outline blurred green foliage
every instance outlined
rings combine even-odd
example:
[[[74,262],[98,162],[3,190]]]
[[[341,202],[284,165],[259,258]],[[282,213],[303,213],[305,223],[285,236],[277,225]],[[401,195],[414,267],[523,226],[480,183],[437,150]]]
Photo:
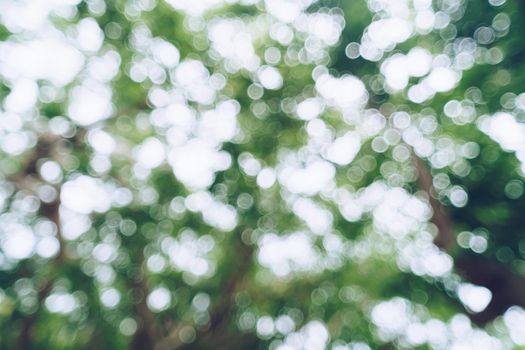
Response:
[[[523,5],[520,1],[415,0],[239,1],[92,0],[45,2],[45,25],[18,24],[22,12],[38,14],[41,9],[29,1],[0,2],[0,52],[42,38],[56,38],[81,53],[81,66],[72,79],[61,84],[28,68],[16,76],[10,54],[0,54],[0,97],[3,101],[0,128],[0,348],[11,349],[432,349],[519,349],[525,347],[525,243],[524,218],[525,125]],[[81,46],[82,23],[93,23],[102,40],[98,47]],[[14,98],[18,82],[30,80],[37,85],[35,101]],[[82,106],[87,123],[73,107],[82,85],[99,95]],[[110,89],[110,112],[96,117],[105,95],[102,86]],[[407,60],[415,48],[426,52],[418,61]],[[430,60],[423,74],[406,73],[424,64]],[[228,123],[229,110],[233,110],[234,132],[230,134]],[[406,61],[395,69],[387,69],[396,57]]]

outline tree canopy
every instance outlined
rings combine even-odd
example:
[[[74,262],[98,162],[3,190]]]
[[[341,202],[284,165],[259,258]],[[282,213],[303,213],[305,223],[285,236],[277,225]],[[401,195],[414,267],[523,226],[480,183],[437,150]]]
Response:
[[[507,0],[0,0],[0,349],[269,349],[273,350],[468,349],[525,349],[525,85],[525,2]]]

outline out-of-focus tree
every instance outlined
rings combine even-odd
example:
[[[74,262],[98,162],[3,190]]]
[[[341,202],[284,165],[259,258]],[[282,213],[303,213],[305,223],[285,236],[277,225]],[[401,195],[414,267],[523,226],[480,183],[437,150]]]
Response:
[[[407,348],[436,349],[510,349],[525,347],[525,200],[525,87],[524,2],[509,0],[111,0],[0,0],[0,349],[319,349],[352,350]]]

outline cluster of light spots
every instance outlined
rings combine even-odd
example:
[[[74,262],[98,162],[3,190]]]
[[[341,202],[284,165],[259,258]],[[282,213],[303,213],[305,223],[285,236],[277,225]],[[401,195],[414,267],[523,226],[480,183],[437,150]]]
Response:
[[[114,269],[110,265],[104,264],[99,264],[95,265],[94,269],[87,273],[94,274],[95,280],[102,285],[110,285],[114,282],[116,277],[116,273]]]
[[[358,133],[353,132],[349,132],[344,135],[340,137],[335,139],[331,144],[326,147],[325,154],[325,158],[339,165],[347,165],[351,163],[356,156],[360,149],[361,145],[361,138]]]
[[[43,258],[51,258],[57,255],[60,249],[60,245],[57,238],[50,236],[40,238],[36,246],[35,250],[38,255]]]
[[[449,100],[445,105],[443,110],[446,116],[452,119],[454,123],[460,125],[464,125],[473,122],[476,118],[476,110],[474,105],[472,101],[466,100],[462,101],[454,100]]]
[[[71,92],[71,96],[68,108],[68,116],[76,123],[83,126],[89,125],[103,120],[109,118],[113,110],[113,107],[111,102],[112,92],[108,86],[94,81],[87,81],[82,84],[74,88]]]
[[[371,137],[377,135],[385,127],[386,123],[386,119],[381,113],[373,109],[369,110],[365,110],[363,113],[359,113],[357,117],[353,114],[349,113],[349,114],[343,116],[348,124],[355,126],[357,131],[364,137]]]
[[[336,8],[329,10],[324,9],[321,11],[313,13],[306,13],[305,9],[311,1],[266,1],[267,10],[281,22],[273,23],[270,28],[269,33],[272,38],[281,44],[288,45],[292,42],[294,38],[297,39],[297,46],[288,48],[285,55],[284,60],[287,64],[309,64],[313,63],[321,65],[326,65],[329,61],[328,48],[336,44],[340,38],[345,22],[340,9]]]
[[[67,19],[69,19],[76,14],[76,6],[81,0],[49,0],[36,2],[29,0],[21,1],[4,1],[0,2],[0,17],[11,33],[12,32],[36,31],[48,29],[49,23],[48,18],[50,14]]]
[[[104,35],[97,23],[93,18],[85,18],[79,22],[76,26],[76,41],[79,48],[85,51],[92,53],[97,52],[101,47],[104,39]]]
[[[162,238],[161,245],[162,252],[168,256],[171,266],[177,270],[188,273],[192,277],[198,278],[211,276],[214,272],[215,267],[214,262],[210,260],[210,255],[215,245],[215,241],[211,236],[207,235],[199,237],[191,230],[185,230],[177,238],[169,237]]]
[[[352,43],[351,50],[347,50],[350,58],[356,58],[361,55],[364,59],[372,61],[379,61],[385,53],[391,51],[399,44],[404,42],[411,37],[416,32],[420,34],[427,34],[434,29],[441,29],[447,26],[450,21],[450,16],[444,12],[435,13],[430,0],[409,1],[405,0],[368,0],[368,8],[377,15],[366,29],[360,44],[356,43]],[[450,6],[453,10],[456,7]]]
[[[237,214],[235,208],[229,205],[224,204],[212,197],[209,192],[198,191],[188,196],[185,200],[185,205],[190,211],[203,213],[202,214],[204,222],[213,227],[215,227],[223,231],[231,231],[237,226]]]
[[[297,116],[301,119],[306,121],[311,120],[320,116],[324,109],[324,100],[317,98],[308,98],[297,104],[296,110]]]
[[[462,248],[469,249],[479,254],[485,252],[488,246],[488,232],[485,230],[477,230],[474,232],[470,232],[464,231],[458,234],[457,238],[458,246],[459,244]]]
[[[335,167],[330,163],[320,159],[315,159],[308,161],[303,165],[298,161],[294,155],[290,155],[282,162],[282,166],[279,168],[278,175],[279,182],[289,191],[292,193],[309,195],[313,195],[331,186],[335,173]]]
[[[36,39],[27,41],[17,42],[5,41],[0,44],[0,73],[9,80],[14,81],[21,78],[25,78],[33,80],[41,79],[46,80],[58,86],[62,86],[72,81],[83,66],[84,62],[84,57],[78,50],[66,42],[64,38],[59,36],[56,38],[48,37],[44,39]]]
[[[377,61],[381,59],[385,51],[390,50],[398,44],[405,41],[412,35],[413,29],[413,24],[409,21],[410,12],[407,1],[401,0],[389,2],[381,0],[370,0],[368,3],[371,10],[382,15],[375,20],[365,29],[359,49],[359,54],[364,58],[371,61]]]
[[[341,13],[325,13],[319,12],[301,16],[299,17],[295,24],[294,24],[298,31],[309,34],[305,41],[305,46],[308,51],[314,51],[325,47],[334,45],[338,42],[345,24],[344,19]]]
[[[409,325],[415,318],[409,302],[405,299],[397,297],[388,301],[381,302],[374,306],[371,312],[371,317],[372,321],[378,328],[381,338],[386,341],[394,339],[397,336],[405,331]]]
[[[473,142],[469,142],[463,143],[445,136],[440,135],[436,135],[438,124],[434,116],[430,115],[421,117],[414,124],[405,128],[401,134],[403,141],[408,145],[412,146],[416,155],[422,158],[428,158],[434,169],[442,169],[448,166],[456,176],[463,177],[469,174],[471,167],[468,160],[475,158],[479,155],[479,145]],[[447,195],[451,192],[447,190],[443,195]],[[463,200],[457,202],[460,204]],[[459,198],[465,196],[461,195]]]
[[[288,315],[284,314],[286,315],[281,315],[275,319],[275,328],[279,333],[284,334],[288,334],[294,330],[296,326],[296,323],[293,318]]]
[[[98,262],[103,263],[110,263],[116,259],[118,251],[118,245],[113,243],[108,242],[104,242],[96,245],[93,250],[92,255]]]
[[[55,257],[59,252],[60,248],[60,244],[57,238],[57,229],[56,225],[52,222],[47,220],[40,220],[33,226],[33,232],[38,240],[35,247],[35,251],[37,255],[45,259]]]
[[[454,42],[453,48],[454,46],[453,59],[452,66],[459,70],[466,70],[472,68],[476,62],[477,57],[479,62],[480,51],[483,50],[478,47],[475,41],[471,38],[457,38]],[[479,34],[485,32],[482,28],[478,28],[478,30],[475,34],[482,42],[487,40],[481,38],[487,35]]]
[[[240,156],[239,154],[238,162],[241,168],[241,169],[246,175],[251,176],[255,176],[261,171],[262,163],[262,162],[249,153],[247,152],[243,152]]]
[[[79,302],[76,297],[72,294],[61,292],[56,292],[49,295],[45,300],[45,305],[48,310],[52,313],[65,314],[69,314],[76,310],[80,306]]]
[[[334,344],[333,349],[334,350],[371,350],[370,346],[367,344],[363,342],[351,342],[347,344],[341,344],[338,342]]]
[[[513,115],[503,112],[499,112],[494,115],[489,117],[487,116],[481,117],[478,121],[478,126],[480,130],[487,134],[494,140],[499,143],[504,150],[515,152],[517,157],[521,162],[521,171],[525,173],[525,124],[518,121],[516,119]]]
[[[152,124],[160,128],[167,129],[167,141],[169,145],[167,157],[177,179],[189,188],[198,190],[208,187],[213,181],[215,172],[228,169],[232,163],[229,153],[218,150],[223,142],[228,141],[235,137],[238,129],[237,124],[237,115],[240,109],[239,104],[233,100],[225,100],[217,104],[214,108],[203,111],[198,119],[195,111],[183,102],[168,104],[153,111],[150,117]],[[184,69],[176,71],[175,77],[183,86],[187,86],[199,93],[201,87],[192,85],[198,77],[191,75],[205,67],[198,61],[187,61],[180,64],[177,69]],[[151,97],[156,104],[164,105],[163,101],[169,99],[162,91],[158,90],[158,94]],[[159,151],[162,145],[158,143],[156,147]],[[160,160],[159,152],[156,153]],[[207,77],[207,71],[203,71]]]
[[[320,95],[326,100],[328,104],[333,105],[343,110],[350,108],[358,108],[364,105],[368,100],[368,93],[362,81],[356,77],[348,75],[340,78],[337,78],[327,74],[323,74],[316,79],[316,88]]]
[[[477,63],[497,64],[503,59],[503,55],[497,46],[488,50],[478,46],[476,42],[471,38],[456,38],[452,44],[449,44],[450,50],[450,57],[444,54],[438,55],[432,60],[432,69],[429,75],[420,80],[418,84],[412,86],[408,91],[408,97],[412,102],[420,103],[432,98],[437,93],[450,91],[458,84],[462,76],[462,72],[471,68]],[[495,76],[495,80],[497,84],[502,85],[506,84],[507,78],[500,74]],[[462,116],[463,119],[468,118],[472,118],[472,116]],[[480,102],[481,96],[476,101]]]
[[[157,127],[166,130],[167,152],[168,163],[172,166],[175,176],[188,188],[197,190],[208,187],[213,181],[215,172],[228,169],[231,164],[231,158],[228,152],[218,150],[222,143],[231,140],[236,136],[238,128],[237,121],[237,116],[240,110],[238,102],[231,100],[220,101],[214,108],[202,111],[198,117],[196,111],[183,102],[172,103],[156,109],[150,115],[151,124]],[[152,159],[144,153],[144,160],[151,161],[156,158],[156,163],[161,160],[163,146],[161,142],[152,141],[156,144],[149,144],[150,148],[154,146],[155,150],[151,149],[149,151],[152,155]]]
[[[326,348],[330,339],[330,335],[326,325],[319,321],[315,320],[309,322],[296,332],[289,333],[283,340],[282,344],[278,345],[275,349],[280,350],[291,350],[295,349],[316,350],[320,350]]]
[[[449,321],[449,335],[450,343],[449,348],[456,350],[471,348],[483,350],[501,350],[505,348],[500,340],[488,334],[486,331],[473,328],[470,321],[466,315],[456,315]]]
[[[171,79],[173,84],[181,88],[184,94],[187,99],[205,105],[211,105],[215,98],[216,92],[213,84],[210,84],[210,78],[209,73],[203,63],[197,60],[185,60],[178,65],[173,72]]]
[[[134,157],[138,165],[146,169],[151,169],[155,168],[159,166],[164,162],[165,158],[165,148],[161,141],[156,138],[151,137],[146,139],[143,143],[137,146],[134,150]]]
[[[17,223],[9,223],[3,224],[0,230],[0,245],[3,255],[10,259],[19,260],[30,258],[33,254],[37,240],[30,227]]]
[[[457,350],[474,348],[486,350],[493,349],[504,349],[501,341],[491,336],[485,331],[473,328],[467,316],[460,314],[453,316],[448,323],[428,317],[428,312],[423,308],[417,308],[405,299],[397,297],[390,300],[381,302],[374,306],[371,313],[372,322],[376,325],[378,334],[383,341],[388,342],[396,340],[399,344],[409,348],[421,346],[427,344],[432,349],[453,349]]]
[[[200,189],[205,188],[211,185],[214,179],[215,172],[228,169],[231,164],[231,158],[228,152],[219,151],[213,146],[203,140],[198,139],[194,139],[179,147],[173,149],[169,154],[168,159],[173,168],[174,174],[183,184],[192,189]]]
[[[355,221],[359,220],[363,212],[372,211],[374,227],[380,232],[387,234],[395,239],[400,239],[412,232],[420,230],[421,228],[431,216],[431,211],[428,205],[420,199],[411,195],[401,188],[390,188],[381,182],[374,182],[374,183],[358,192],[357,196],[350,193],[340,192],[337,199],[342,215],[350,221]]]
[[[453,186],[447,191],[447,195],[452,205],[456,207],[464,207],[467,203],[468,199],[468,195],[465,190],[461,187],[456,185],[457,186]]]
[[[423,80],[423,84],[428,83],[428,87],[436,92],[445,92],[451,90],[458,83],[460,79],[460,74],[451,69],[446,67],[437,67],[432,70],[427,78]]]
[[[165,82],[168,75],[167,72],[175,68],[180,60],[180,52],[173,44],[159,37],[153,37],[148,27],[142,25],[138,25],[133,29],[130,41],[132,47],[136,53],[130,66],[128,74],[133,81],[141,83],[148,79],[153,83],[159,85]]]
[[[253,157],[239,157],[239,167],[263,189],[271,188],[278,179],[285,190],[281,194],[294,214],[305,222],[310,232],[263,234],[258,242],[258,262],[281,278],[296,272],[318,271],[330,264],[317,245],[318,240],[333,258],[351,249],[347,256],[369,255],[375,233],[391,246],[382,249],[397,253],[399,269],[421,276],[442,277],[450,273],[453,259],[433,245],[427,222],[432,212],[426,202],[400,188],[377,182],[362,190],[335,190],[335,165],[352,167],[364,141],[370,137],[372,150],[381,154],[392,147],[394,160],[404,162],[411,156],[407,147],[398,144],[403,137],[419,156],[428,157],[436,170],[457,164],[459,156],[476,153],[444,139],[430,139],[437,125],[434,116],[417,118],[412,129],[410,116],[392,115],[396,127],[404,132],[385,128],[385,117],[375,110],[361,111],[370,97],[362,81],[355,76],[331,76],[320,61],[328,60],[325,48],[338,42],[345,22],[338,9],[305,13],[312,0],[264,0],[267,14],[261,15],[254,26],[244,19],[215,19],[206,27],[200,15],[224,2],[263,5],[260,0],[167,0],[176,9],[198,17],[186,18],[195,31],[206,30],[212,46],[211,59],[224,58],[224,68],[229,74],[245,68],[254,82],[247,95],[259,100],[267,90],[281,90],[286,78],[277,63],[316,62],[315,88],[296,98],[286,112],[306,121],[309,144],[295,154],[281,157],[276,170]],[[131,45],[136,54],[128,68],[131,79],[141,84],[149,78],[154,85],[147,94],[154,111],[149,115],[137,116],[137,128],[156,133],[131,149],[136,178],[168,161],[177,179],[194,192],[186,198],[179,197],[171,206],[201,214],[206,224],[221,231],[233,231],[238,219],[236,210],[204,190],[214,182],[215,173],[231,167],[231,155],[221,149],[222,143],[233,140],[239,133],[237,121],[240,105],[218,92],[227,84],[224,75],[210,73],[204,64],[193,56],[182,61],[178,48],[161,38],[153,38],[144,24],[133,29]],[[72,82],[85,64],[82,52],[88,53],[86,75],[91,77],[71,89],[67,115],[78,125],[89,126],[88,141],[95,153],[89,165],[100,175],[111,167],[110,155],[125,144],[102,129],[103,121],[112,115],[111,92],[107,84],[119,71],[120,57],[113,51],[91,56],[102,48],[103,34],[94,18],[86,18],[71,29],[71,39],[75,39],[76,48],[55,32],[50,39],[0,43],[0,73],[10,82],[10,92],[4,102],[7,135],[0,134],[2,150],[16,156],[34,143],[34,135],[19,133],[23,120],[15,114],[29,112],[39,101],[37,80],[46,80],[60,87]],[[407,349],[427,343],[434,348],[464,349],[471,342],[481,349],[498,349],[502,345],[482,331],[474,330],[462,315],[454,318],[448,325],[436,320],[421,322],[409,302],[400,298],[375,305],[371,317],[383,340],[396,340]],[[418,85],[408,88],[408,98],[414,102],[424,102],[439,92],[451,91],[461,77],[461,71],[473,65],[475,43],[463,39],[445,50],[454,52],[455,57],[433,56],[426,50],[417,46],[405,55],[395,53],[380,66],[389,90],[407,89],[411,77],[421,78]],[[377,61],[415,33],[444,28],[451,19],[445,12],[434,13],[430,0],[368,0],[369,8],[376,13],[360,44],[349,45],[351,56]],[[37,169],[44,180],[53,184],[67,179],[61,191],[61,227],[65,240],[76,239],[90,228],[90,213],[105,213],[114,205],[127,205],[132,200],[132,193],[88,176],[67,177],[57,162],[46,160]],[[153,273],[163,272],[168,265],[181,272],[186,282],[215,274],[214,238],[210,235],[200,236],[190,230],[183,230],[176,238],[162,235],[147,254],[147,268]],[[296,321],[285,315],[274,319],[263,315],[256,323],[257,334],[266,339],[279,332],[279,340],[271,345],[280,350],[326,348],[330,339],[326,324],[313,320],[296,332]],[[2,225],[0,245],[6,258],[20,261],[35,254],[48,259],[60,250],[55,234],[42,234],[26,225]],[[111,265],[119,256],[119,242],[106,240],[97,244],[90,242],[83,249],[96,266],[94,273],[97,282],[106,284],[100,291],[101,304],[111,310],[120,304],[120,291],[107,285],[117,277]],[[48,14],[74,18],[78,0],[43,1],[34,18],[12,18],[13,8],[36,7],[27,0],[15,5],[0,1],[0,15],[9,29],[25,30],[45,25]],[[371,234],[362,242],[350,243],[332,232],[332,213],[307,196],[333,196],[346,221],[359,221],[366,212],[372,216]],[[457,296],[471,312],[481,312],[491,300],[484,288],[463,283],[458,286]],[[69,314],[80,304],[72,294],[54,292],[44,302],[50,312]],[[152,312],[162,312],[173,305],[171,290],[158,285],[145,298]],[[450,179],[437,178],[440,196],[447,196],[452,204],[462,208],[469,198],[463,188],[450,185]],[[338,134],[320,118],[327,106],[337,108],[354,131]],[[471,122],[476,114],[469,102],[449,102],[444,113],[458,123]],[[271,39],[285,46],[295,41],[305,41],[284,51],[274,46],[264,51],[264,66],[253,48],[266,25]],[[502,16],[491,27],[477,28],[475,38],[479,44],[490,44],[497,32],[509,29]],[[518,334],[524,310],[511,307],[504,320],[513,338],[523,342]],[[488,133],[523,159],[523,143]],[[119,324],[122,333],[129,336],[137,330],[137,322],[128,317]],[[126,15],[132,17],[134,9],[154,8],[155,0],[126,6]],[[482,237],[469,237],[467,246],[482,253]],[[183,342],[195,338],[195,329],[185,326],[179,335]],[[192,306],[203,312],[209,305],[209,298],[195,298]],[[366,344],[354,343],[333,349],[370,350]],[[391,162],[384,162],[379,169],[382,175],[393,173]],[[57,135],[70,135],[74,126],[63,127],[64,132],[50,126]],[[511,197],[519,184],[509,182],[505,193]],[[64,91],[50,89],[49,102]],[[240,195],[237,204],[249,202],[253,197]],[[97,12],[93,0],[86,5],[91,13]],[[164,87],[169,76],[173,87]],[[490,0],[491,4],[501,4],[502,0]]]
[[[410,145],[414,147],[414,152],[420,157],[429,157],[433,167],[437,169],[441,169],[451,164],[456,158],[456,154],[453,148],[454,144],[450,139],[446,139],[446,142],[441,142],[441,149],[437,151],[434,144],[430,138],[425,136],[422,132],[415,127],[409,127],[403,134],[403,139]]]
[[[173,68],[179,63],[180,59],[180,53],[178,49],[172,44],[164,40],[159,38],[155,38],[150,48],[151,54],[155,61],[161,64],[167,68]]]
[[[111,207],[111,192],[112,186],[108,185],[97,179],[88,176],[82,175],[63,183],[61,194],[61,204],[72,211],[82,214],[89,214],[93,212],[98,212],[100,213],[108,211]]]
[[[0,147],[2,151],[10,155],[20,155],[28,148],[34,145],[35,141],[34,135],[31,131],[23,130],[23,120],[20,114],[8,112],[0,113]]]
[[[525,310],[522,308],[517,306],[513,306],[506,311],[503,318],[505,325],[508,329],[511,338],[514,343],[519,346],[525,346]]]
[[[432,55],[426,50],[419,47],[415,47],[410,50],[407,55],[395,54],[384,61],[381,66],[381,71],[385,78],[386,85],[394,90],[403,90],[408,84],[410,77],[421,77],[425,75],[430,71],[432,64]]]
[[[227,100],[219,103],[217,105],[214,109],[208,110],[203,112],[199,122],[197,133],[199,137],[205,139],[209,142],[212,141],[217,144],[232,140],[235,136],[238,129],[237,120],[237,116],[240,111],[240,106],[238,102],[234,100]]]
[[[412,35],[412,24],[407,19],[401,18],[384,18],[372,22],[366,29],[361,42],[360,53],[362,57],[368,60],[375,61],[379,60],[382,56],[385,50],[395,45],[405,41]]]
[[[278,20],[285,23],[290,23],[297,19],[302,13],[312,2],[312,0],[287,0],[283,1],[277,0],[265,0],[265,8],[267,12],[273,16]]]
[[[338,205],[339,210],[344,219],[350,222],[355,222],[360,220],[365,210],[364,206],[359,199],[359,196],[355,193],[344,190],[338,190],[335,200]]]
[[[410,100],[416,103],[421,103],[432,98],[437,92],[446,92],[452,90],[459,82],[461,77],[461,73],[449,67],[438,66],[438,67],[433,68],[429,75],[423,79],[422,79],[420,83],[413,86],[408,90],[408,96]]]
[[[211,55],[217,54],[226,60],[227,70],[232,72],[232,73],[240,69],[246,69],[253,72],[260,64],[260,59],[255,53],[251,35],[243,21],[239,19],[219,19],[208,23],[208,36],[212,43],[212,50]]]
[[[294,271],[303,272],[315,269],[321,260],[320,255],[317,249],[313,244],[311,236],[303,232],[298,232],[283,236],[279,236],[272,233],[266,234],[260,239],[259,244],[258,261],[262,266],[270,269],[277,277],[285,277]]]
[[[88,215],[78,213],[74,211],[70,210],[63,206],[62,206],[60,210],[60,214],[62,233],[63,238],[67,240],[75,240],[91,228],[91,220]]]
[[[298,217],[305,221],[308,227],[313,233],[318,234],[322,234],[327,232],[331,229],[332,225],[332,214],[327,210],[320,206],[310,199],[306,198],[299,198],[294,201],[292,206],[294,214]]]
[[[62,87],[73,82],[85,65],[87,59],[82,53],[91,54],[98,52],[102,47],[104,35],[94,18],[84,18],[64,32],[57,29],[49,17],[70,20],[76,16],[78,0],[54,0],[35,2],[30,1],[0,2],[2,23],[14,34],[0,45],[0,73],[7,81],[11,91],[6,98],[4,103],[7,110],[19,113],[29,112],[40,101],[45,103],[62,102],[67,98]],[[87,60],[89,72],[95,72],[92,77],[70,91],[67,114],[76,123],[84,126],[92,124],[109,117],[112,111],[110,88],[104,85],[116,75],[121,58],[113,50],[99,57],[92,56]],[[16,154],[31,145],[26,134],[14,135],[6,137],[2,147],[7,151]],[[18,141],[14,143],[11,136],[17,136]],[[67,137],[73,136],[71,132],[67,132]]]
[[[425,231],[428,225],[428,221],[431,216],[431,210],[428,204],[419,197],[411,195],[400,187],[390,187],[381,182],[376,182],[360,190],[356,193],[341,189],[334,192],[333,199],[337,203],[342,216],[348,221],[352,222],[359,221],[365,213],[371,213],[373,228],[380,236],[373,239],[375,243],[364,241],[360,243],[356,242],[350,249],[348,256],[352,259],[365,259],[370,253],[363,253],[371,249],[370,245],[377,246],[379,254],[395,254],[399,268],[403,271],[410,271],[419,276],[424,275],[436,278],[446,276],[452,271],[453,261],[449,255],[441,251],[432,243],[433,235]],[[395,243],[395,246],[381,247],[380,241]]]
[[[270,28],[269,33],[270,37],[279,43],[283,45],[288,45],[292,42],[294,38],[294,34],[295,34],[293,30],[290,26],[283,23],[274,23]],[[293,62],[292,57],[289,57],[288,62]]]
[[[97,128],[91,128],[87,135],[87,139],[89,144],[93,149],[93,154],[90,163],[90,167],[97,173],[101,174],[106,172],[110,170],[111,166],[110,155],[115,151],[117,147],[117,143],[114,137],[107,132],[101,129]]]
[[[257,335],[263,339],[268,339],[274,336],[277,332],[285,336],[283,340],[276,340],[271,344],[275,344],[275,348],[279,350],[290,350],[297,349],[314,350],[325,349],[330,338],[326,325],[319,321],[310,321],[296,332],[291,332],[295,327],[293,319],[287,315],[283,315],[274,320],[269,316],[262,316],[257,321]]]
[[[23,113],[28,111],[33,108],[38,98],[38,88],[37,84],[33,81],[28,79],[20,79],[14,82],[10,92],[7,96],[4,101],[4,108],[8,111],[19,113]]]
[[[308,148],[310,152],[317,154],[319,153],[322,154],[323,150],[325,150],[328,143],[334,140],[335,134],[334,130],[329,127],[321,118],[317,118],[310,121],[306,124],[306,130],[309,137]]]
[[[458,83],[461,77],[461,72],[472,67],[477,57],[483,55],[472,38],[458,38],[449,48],[451,57],[444,54],[434,57],[425,49],[418,47],[414,47],[405,55],[397,53],[386,58],[381,66],[381,72],[385,78],[385,88],[387,92],[394,92],[403,90],[408,87],[410,77],[420,78],[418,82],[407,90],[407,96],[412,102],[421,103],[434,97],[436,93],[451,91]],[[346,49],[347,56],[352,59],[359,57],[372,61],[380,61],[386,53],[392,51],[397,44],[407,41],[415,32],[426,34],[435,29],[442,29],[448,26],[452,18],[457,15],[459,6],[446,6],[443,11],[434,12],[431,1],[425,0],[414,2],[413,6],[406,0],[387,1],[381,0],[368,0],[370,10],[377,14],[377,18],[367,27],[360,43],[349,43]],[[477,37],[487,37],[479,32]]]
[[[403,247],[400,250],[397,260],[398,265],[401,270],[409,270],[416,275],[420,276],[441,277],[445,277],[451,273],[453,266],[453,261],[451,256],[440,250],[434,245],[432,243],[432,235],[428,234],[422,235],[413,242],[409,242]]]
[[[167,2],[177,10],[182,11],[192,16],[201,16],[207,11],[214,8],[219,6],[225,2],[225,0],[202,0],[198,1],[186,0],[168,0]]]
[[[281,88],[283,84],[283,79],[279,71],[275,67],[269,66],[262,66],[258,71],[258,78],[262,86],[267,89],[272,90],[276,90]]]
[[[102,54],[97,55],[90,58],[87,64],[86,70],[89,76],[102,83],[106,83],[112,80],[118,74],[121,62],[121,58],[119,54],[115,51],[110,50]]]
[[[175,100],[176,96],[171,96],[168,92],[161,90],[150,90],[150,99],[152,103],[159,107],[154,110],[150,115],[150,121],[153,126],[157,128],[167,129],[168,137],[168,142],[171,144],[177,145],[187,140],[190,133],[194,130],[196,121],[196,111],[184,102],[176,102],[168,103],[172,100]]]

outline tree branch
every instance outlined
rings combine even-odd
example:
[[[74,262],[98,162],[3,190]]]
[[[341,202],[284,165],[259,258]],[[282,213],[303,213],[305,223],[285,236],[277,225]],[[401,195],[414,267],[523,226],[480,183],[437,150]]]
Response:
[[[445,209],[441,203],[436,197],[437,195],[433,187],[433,179],[431,174],[425,163],[420,158],[414,154],[413,156],[413,160],[418,173],[418,185],[421,190],[426,193],[433,212],[432,221],[438,229],[438,233],[434,240],[434,242],[437,246],[446,251],[450,251],[456,244],[455,237],[453,231],[453,225]]]
[[[225,341],[223,338],[227,332],[226,328],[235,308],[235,297],[238,292],[242,290],[247,278],[251,265],[250,263],[253,257],[253,248],[241,241],[241,236],[242,230],[237,230],[232,246],[234,253],[228,255],[233,259],[229,262],[233,265],[230,275],[224,283],[222,289],[216,294],[221,297],[210,313],[210,321],[203,327],[197,329],[196,342],[209,345],[216,349],[221,348],[220,344]],[[155,350],[171,350],[192,349],[194,344],[184,344],[179,337],[179,331],[186,325],[179,323],[172,328],[168,335],[158,342]],[[232,348],[230,344],[222,344],[227,348]],[[237,338],[242,338],[238,334]]]
[[[57,238],[59,242],[59,250],[52,262],[53,269],[49,276],[43,280],[38,290],[38,310],[47,296],[51,292],[57,272],[65,259],[64,242],[61,232],[60,225],[60,216],[59,212],[60,204],[60,190],[58,187],[56,200],[48,203],[41,202],[39,211],[39,215],[46,218],[55,224],[57,231]],[[18,191],[25,190],[33,191],[38,187],[39,183],[37,176],[37,160],[47,157],[56,140],[44,134],[39,140],[34,151],[24,167],[18,174],[8,177],[7,180],[13,184]],[[36,320],[36,313],[27,316],[23,321],[20,332],[13,345],[13,350],[26,350],[30,348]]]
[[[486,309],[479,313],[468,313],[471,320],[479,325],[483,325],[501,315],[511,306],[518,305],[525,308],[525,278],[513,272],[508,266],[481,255],[468,255],[455,259],[455,269],[465,281],[488,288],[492,294],[492,299]],[[423,161],[414,155],[414,162],[418,172],[418,184],[420,189],[426,193],[433,211],[432,222],[438,227],[438,233],[434,241],[437,246],[450,253],[457,246],[453,232],[453,224],[443,206],[436,197],[432,184],[433,182],[432,176]]]
[[[159,333],[156,326],[154,317],[147,305],[146,299],[150,289],[147,286],[143,272],[141,271],[139,276],[133,281],[133,288],[136,296],[140,298],[138,303],[135,304],[134,309],[135,314],[139,317],[139,326],[130,345],[130,349],[135,350],[154,349],[156,345],[155,345],[159,337]],[[142,263],[141,265],[140,264],[142,270]]]

